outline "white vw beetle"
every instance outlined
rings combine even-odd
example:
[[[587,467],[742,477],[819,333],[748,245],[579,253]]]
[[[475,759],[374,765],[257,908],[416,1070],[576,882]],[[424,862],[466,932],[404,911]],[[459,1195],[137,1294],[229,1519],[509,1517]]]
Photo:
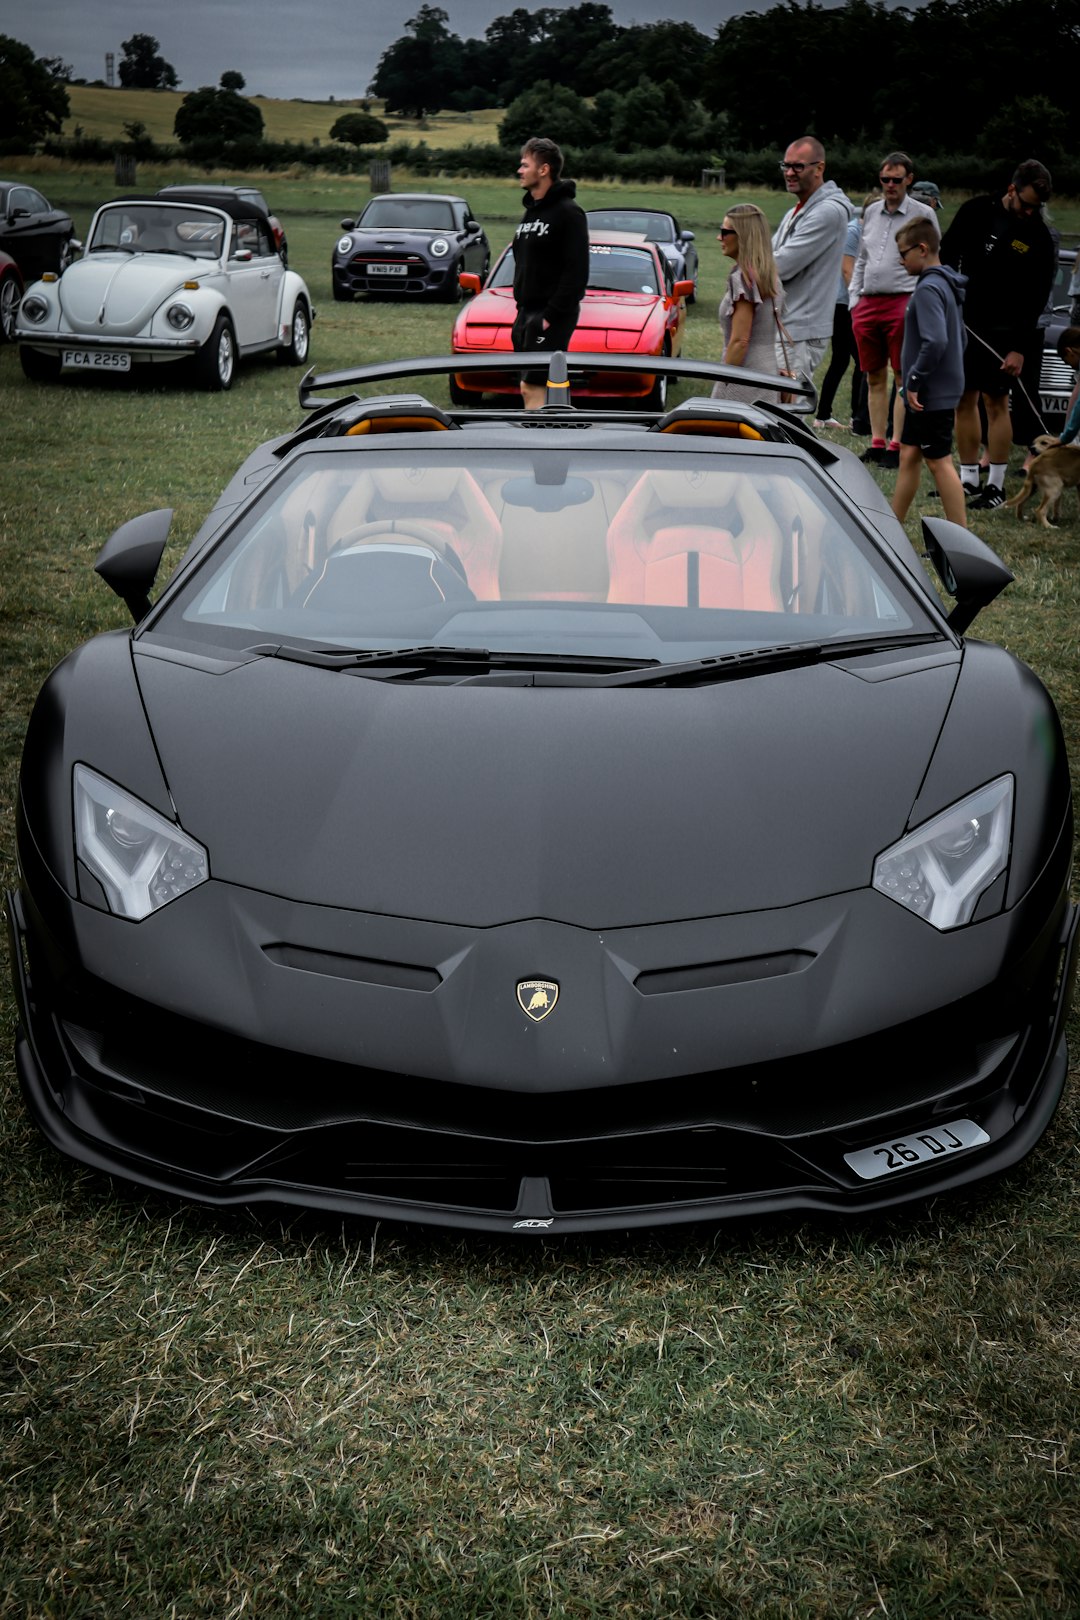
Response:
[[[230,388],[237,359],[273,349],[286,364],[307,361],[314,310],[304,280],[282,263],[267,214],[254,201],[218,195],[174,201],[127,197],[102,206],[93,219],[83,256],[60,276],[46,275],[28,289],[21,304],[15,334],[25,375],[35,381],[54,380],[63,369],[128,372],[132,366],[189,360],[201,385],[212,392]]]

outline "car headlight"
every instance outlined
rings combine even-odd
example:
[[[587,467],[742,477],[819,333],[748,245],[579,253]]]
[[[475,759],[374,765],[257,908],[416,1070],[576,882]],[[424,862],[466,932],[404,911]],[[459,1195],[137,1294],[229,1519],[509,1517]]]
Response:
[[[166,312],[166,322],[177,331],[185,331],[191,327],[195,319],[194,313],[188,304],[180,302],[170,305]]]
[[[430,249],[433,256],[439,258],[443,257],[449,252],[450,246],[449,242],[444,238],[434,238],[430,245]]]
[[[40,324],[48,318],[50,307],[47,301],[39,295],[32,294],[23,299],[20,308],[22,317],[34,324]]]
[[[1010,848],[1014,793],[1013,775],[1004,775],[964,798],[879,855],[874,866],[873,887],[939,929],[949,929],[969,922],[982,895],[1007,868]]]
[[[353,245],[353,241],[352,237],[347,235],[339,238],[336,247],[336,252],[340,255],[347,255],[352,252]]]
[[[75,838],[77,855],[103,886],[111,912],[137,922],[210,878],[208,852],[180,828],[107,779],[83,765],[76,765],[73,778]]]

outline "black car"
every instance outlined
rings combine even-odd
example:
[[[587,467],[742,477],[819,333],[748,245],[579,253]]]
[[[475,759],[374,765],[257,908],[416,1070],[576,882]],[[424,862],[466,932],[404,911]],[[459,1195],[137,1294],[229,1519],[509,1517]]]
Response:
[[[332,257],[333,297],[345,302],[362,293],[427,295],[453,302],[460,298],[458,272],[466,271],[485,276],[490,265],[490,245],[486,234],[464,198],[455,195],[394,193],[376,196],[369,201],[358,220],[342,219],[342,235],[336,243]]]
[[[67,213],[53,208],[39,191],[21,181],[0,181],[0,248],[14,259],[27,286],[47,272],[62,273],[77,255],[81,244],[76,240],[73,220]]]
[[[419,360],[304,379],[302,423],[248,455],[152,606],[149,597],[172,514],[154,511],[117,529],[95,565],[137,620],[71,652],[44,683],[26,737],[16,812],[20,889],[7,897],[19,1014],[16,1063],[29,1108],[50,1141],[84,1164],[212,1204],[264,1201],[502,1231],[576,1231],[794,1209],[868,1212],[973,1182],[1024,1157],[1046,1129],[1067,1077],[1064,1023],[1075,967],[1070,778],[1058,714],[1038,678],[1006,650],[963,633],[1012,575],[968,530],[927,518],[923,536],[954,607],[948,615],[881,490],[853,453],[817,439],[788,408],[699,398],[667,411],[592,412],[567,406],[565,355],[535,356],[552,374],[545,411],[447,412],[420,394],[355,390],[518,363],[512,354]],[[754,383],[764,401],[791,382],[699,362],[606,355],[604,365]]]
[[[1069,399],[1077,376],[1057,353],[1058,340],[1067,326],[1076,322],[1072,310],[1074,300],[1068,288],[1076,269],[1077,248],[1062,246],[1059,251],[1054,283],[1046,311],[1040,323],[1044,345],[1042,355],[1039,385],[1039,411],[1048,432],[1059,435],[1065,424]]]
[[[268,217],[277,250],[284,264],[288,266],[288,245],[285,230],[279,218],[271,212],[263,192],[254,187],[242,185],[172,185],[160,189],[155,195],[167,199],[176,197],[183,198],[204,199],[218,197],[234,197],[244,202],[254,202]]]
[[[699,261],[694,232],[681,227],[676,217],[665,211],[626,207],[587,210],[590,231],[615,231],[643,235],[647,241],[654,242],[672,267],[672,280],[692,280],[695,292],[686,298],[688,304],[696,301]]]

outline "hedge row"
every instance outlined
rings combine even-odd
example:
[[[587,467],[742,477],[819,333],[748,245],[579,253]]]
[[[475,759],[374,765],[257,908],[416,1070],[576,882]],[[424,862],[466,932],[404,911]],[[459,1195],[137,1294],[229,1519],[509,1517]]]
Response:
[[[419,177],[510,177],[517,168],[518,152],[493,143],[441,149],[399,141],[361,150],[343,145],[249,140],[183,148],[143,141],[136,147],[85,137],[45,143],[45,152],[69,162],[110,163],[118,152],[148,163],[186,162],[246,170],[279,170],[302,166],[340,173],[366,173],[372,159],[385,159]],[[680,151],[670,145],[626,154],[598,146],[566,150],[567,173],[581,179],[616,179],[644,183],[668,179],[693,186],[699,183],[702,169],[724,167],[727,186],[781,187],[777,150],[729,151],[721,160],[711,151]],[[921,177],[934,180],[943,190],[978,192],[1008,183],[1014,156],[950,155],[926,159],[915,155]],[[828,148],[828,174],[857,202],[874,186],[886,142],[865,142]],[[1053,183],[1059,195],[1080,196],[1080,158],[1056,167]]]

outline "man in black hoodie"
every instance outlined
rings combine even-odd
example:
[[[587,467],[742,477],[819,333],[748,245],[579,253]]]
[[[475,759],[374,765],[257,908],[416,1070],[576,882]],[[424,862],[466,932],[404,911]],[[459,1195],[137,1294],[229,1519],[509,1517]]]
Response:
[[[566,350],[575,327],[589,272],[588,228],[585,213],[575,201],[576,183],[561,179],[563,155],[555,141],[533,136],[523,147],[517,175],[525,189],[524,215],[514,234],[514,296],[518,307],[511,338],[515,350]],[[546,371],[523,372],[521,390],[526,409],[540,409],[546,400]]]

